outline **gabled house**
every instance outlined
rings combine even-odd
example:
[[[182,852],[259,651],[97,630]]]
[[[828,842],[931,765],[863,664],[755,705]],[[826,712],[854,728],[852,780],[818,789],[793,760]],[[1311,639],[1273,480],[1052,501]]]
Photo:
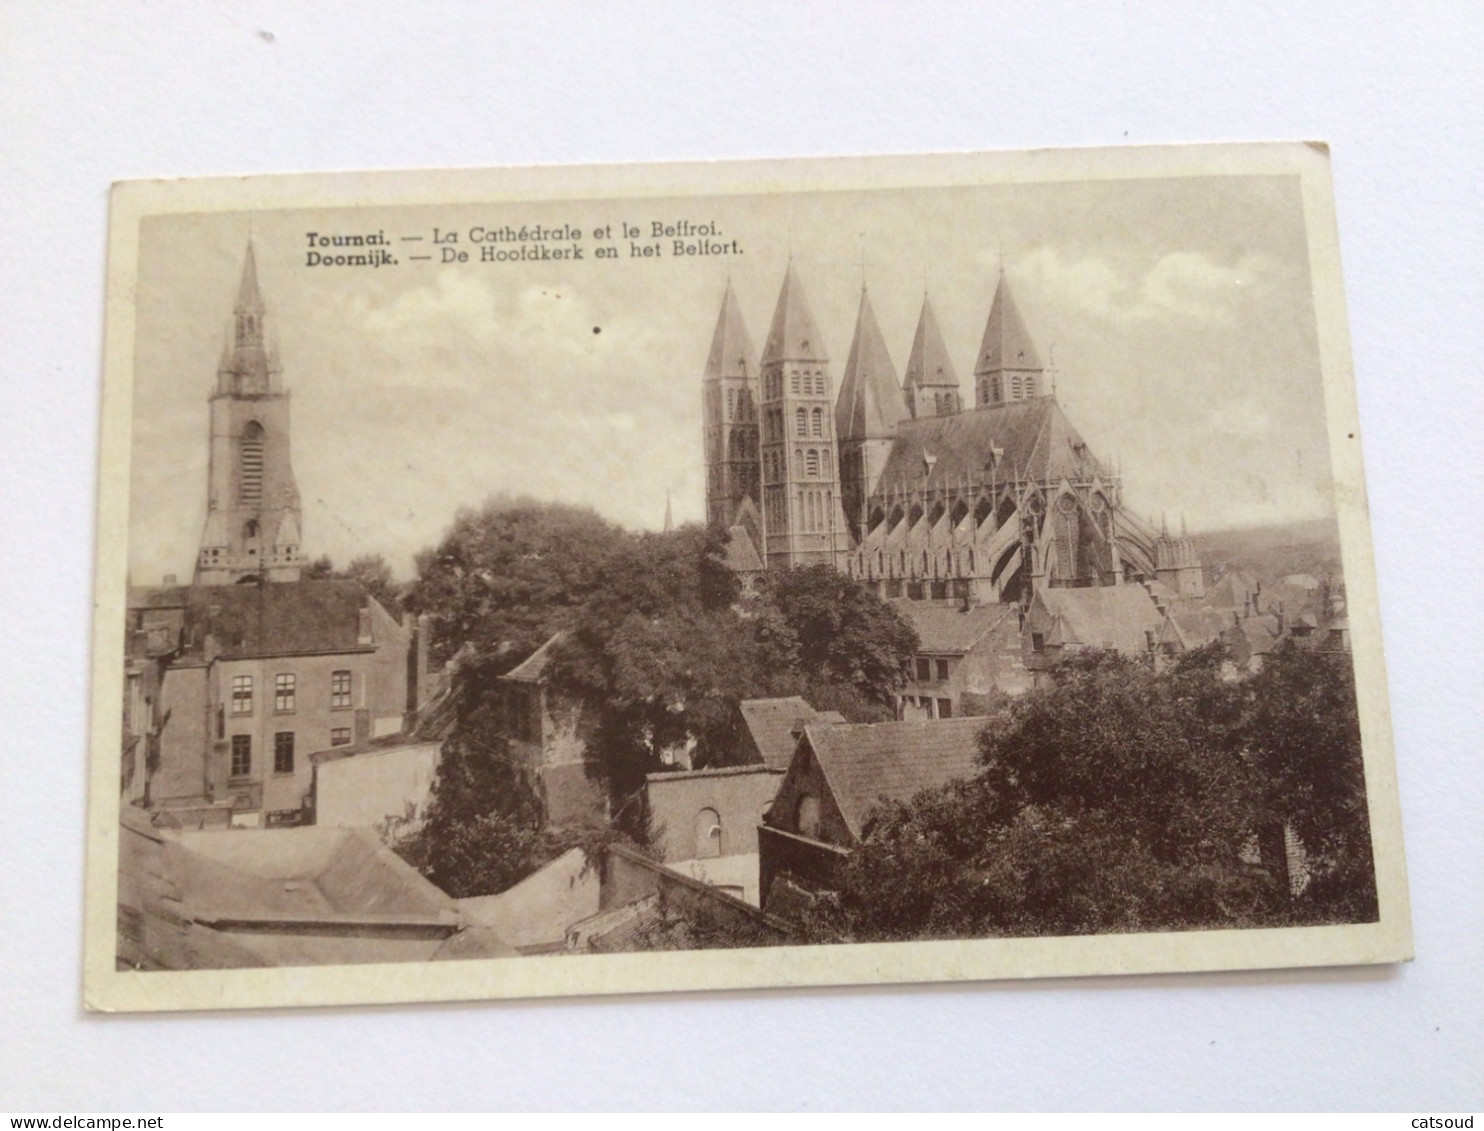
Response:
[[[996,699],[1021,694],[1032,686],[1022,652],[1019,608],[1001,604],[979,604],[963,607],[894,599],[891,604],[916,630],[920,645],[905,673],[905,682],[898,696],[898,717],[947,719],[963,715],[984,715]]]
[[[766,821],[758,830],[762,907],[787,906],[791,893],[835,887],[839,868],[862,839],[869,812],[883,802],[907,802],[921,792],[974,776],[979,770],[978,737],[985,724],[982,718],[960,718],[943,720],[916,720],[871,724],[806,725]]]
[[[1041,680],[1056,662],[1081,650],[1106,649],[1132,657],[1152,657],[1165,621],[1148,592],[1140,585],[1078,588],[1049,588],[1035,592],[1026,614],[1023,637],[1027,667]]]

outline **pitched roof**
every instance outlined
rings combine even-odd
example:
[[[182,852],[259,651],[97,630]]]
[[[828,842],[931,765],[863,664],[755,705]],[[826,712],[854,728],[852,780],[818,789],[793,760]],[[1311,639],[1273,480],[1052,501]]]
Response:
[[[740,704],[741,714],[762,761],[773,769],[786,770],[792,760],[796,744],[793,732],[801,722],[826,722],[828,717],[815,710],[802,696],[743,700]],[[835,719],[840,716],[830,713]]]
[[[1062,644],[1077,644],[1092,648],[1111,648],[1127,655],[1137,655],[1148,651],[1147,631],[1160,629],[1163,620],[1147,591],[1141,585],[1125,584],[1082,588],[1047,588],[1037,593],[1037,598],[1060,624]]]
[[[925,295],[905,374],[904,385],[909,387],[944,386],[958,388],[959,382],[930,301]]]
[[[527,658],[500,678],[513,681],[534,683],[539,682],[544,678],[544,673],[551,660],[552,653],[556,645],[566,638],[567,632],[557,632]]]
[[[762,365],[783,361],[828,361],[828,354],[791,261],[787,268],[762,358]]]
[[[724,555],[724,562],[731,571],[738,573],[760,572],[765,568],[746,526],[736,525],[729,528],[729,536]]]
[[[501,938],[519,949],[553,946],[562,942],[568,927],[598,912],[600,887],[597,869],[588,869],[583,849],[573,848],[500,894],[460,899],[458,905],[473,921],[496,929]]]
[[[182,659],[203,658],[207,636],[213,637],[220,655],[228,659],[298,654],[341,653],[372,650],[376,642],[362,640],[361,610],[374,600],[355,579],[269,583],[245,583],[233,585],[152,587],[129,590],[128,603],[130,611],[169,610],[179,614]]]
[[[960,654],[968,652],[994,628],[1016,613],[1016,606],[1001,604],[979,604],[966,610],[955,606],[937,605],[903,599],[896,599],[888,602],[912,624],[919,637],[919,653],[949,653]]]
[[[756,377],[758,365],[756,352],[742,316],[733,288],[728,280],[713,337],[704,375],[706,379],[729,377],[750,379]]]
[[[122,952],[129,961],[148,968],[198,969],[272,965],[309,965],[383,961],[421,961],[453,957],[496,957],[515,953],[491,931],[466,932],[455,902],[364,831],[316,827],[176,833],[143,828],[125,818],[121,845],[120,902],[138,927]]]
[[[1001,369],[1022,370],[1040,370],[1042,367],[1033,343],[1011,295],[1003,272],[999,278],[977,358],[975,376]]]
[[[951,782],[972,777],[978,770],[978,736],[986,724],[982,717],[934,720],[913,720],[872,724],[808,725],[805,733],[828,783],[836,803],[851,832],[859,839],[866,815],[881,801],[907,801],[923,790],[939,788]]]
[[[863,287],[855,330],[836,406],[836,428],[838,438],[888,438],[893,435],[896,425],[909,416],[895,369],[869,300],[868,292]]]
[[[1165,622],[1161,630],[1159,640],[1163,643],[1177,644],[1185,650],[1194,650],[1219,638],[1230,625],[1227,616],[1220,610],[1196,607],[1174,607],[1167,610]]]
[[[925,417],[901,423],[877,488],[877,493],[958,487],[967,482],[987,482],[995,475],[1002,481],[1018,474],[1040,481],[1087,478],[1104,473],[1102,467],[1053,398],[1043,397],[1019,402],[996,405],[950,415]]]

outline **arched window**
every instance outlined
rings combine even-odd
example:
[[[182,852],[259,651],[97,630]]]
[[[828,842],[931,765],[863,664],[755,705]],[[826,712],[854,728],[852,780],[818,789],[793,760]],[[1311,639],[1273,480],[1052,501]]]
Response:
[[[790,376],[790,387],[793,394],[800,394],[800,375],[798,371],[793,371]]]
[[[1033,398],[1037,396],[1037,383],[1034,376],[1026,376],[1025,383],[1024,394],[1026,398]]]
[[[697,859],[722,856],[722,826],[719,814],[713,808],[703,808],[698,814],[696,828],[695,855]]]
[[[801,407],[796,410],[796,434],[800,437],[806,437],[808,434],[808,414],[805,408]]]
[[[1019,374],[1011,377],[1011,399],[1017,401],[1022,399],[1022,383]]]
[[[816,394],[821,396],[825,395],[825,378],[822,371],[815,371],[814,390]]]
[[[820,808],[818,799],[812,794],[804,793],[798,797],[795,807],[795,830],[799,835],[813,839],[818,839],[820,824]]]
[[[245,505],[256,505],[262,502],[265,432],[257,421],[250,421],[243,430],[241,438],[240,457],[240,502]]]
[[[924,575],[926,575],[929,567],[928,560],[928,553],[925,549],[922,553],[922,570]]]
[[[244,540],[251,540],[259,537],[259,524],[255,519],[251,519],[244,525],[243,532],[243,536]]]
[[[815,449],[809,449],[806,455],[805,465],[806,469],[806,474],[810,477],[818,477],[820,473],[820,465],[819,452]]]
[[[982,405],[990,403],[990,384],[988,380],[980,382],[979,394],[980,404]]]
[[[968,572],[972,575],[975,571],[975,565],[974,550],[969,547],[968,554]]]
[[[817,407],[812,410],[812,435],[815,437],[822,437],[822,409]]]
[[[1001,378],[997,376],[992,379],[992,398],[994,402],[1000,402],[1003,396],[1002,389]]]

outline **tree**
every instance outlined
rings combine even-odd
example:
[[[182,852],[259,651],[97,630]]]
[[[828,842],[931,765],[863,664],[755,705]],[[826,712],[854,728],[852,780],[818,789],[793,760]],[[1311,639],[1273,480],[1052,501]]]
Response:
[[[345,569],[338,569],[328,555],[322,555],[314,559],[303,568],[302,575],[303,580],[356,580],[393,616],[400,617],[402,609],[401,596],[403,587],[396,582],[390,566],[381,554],[364,554],[353,558]]]
[[[571,626],[576,613],[597,589],[629,536],[588,509],[500,496],[487,501],[479,510],[462,510],[439,545],[416,556],[416,577],[405,598],[408,609],[430,616],[435,661],[445,661],[461,649],[478,655],[495,675],[515,666],[559,630]]]
[[[1285,649],[1271,657],[1261,674],[1237,683],[1222,679],[1222,653],[1218,646],[1184,657],[1164,674],[1113,653],[1086,653],[1057,666],[1054,685],[1023,697],[987,721],[980,743],[985,768],[976,778],[873,811],[845,873],[836,933],[855,938],[1068,934],[1359,921],[1375,917],[1375,895],[1351,671],[1344,659]],[[1285,870],[1269,855],[1258,868],[1249,852],[1256,833],[1293,828],[1311,854],[1310,888],[1292,900]]]
[[[810,700],[819,709],[832,709],[823,701],[834,698],[860,713],[870,704],[878,717],[894,718],[895,694],[901,683],[903,666],[913,656],[919,643],[914,629],[892,608],[859,583],[824,564],[786,570],[770,574],[763,585],[763,601],[777,612],[789,635],[775,645],[780,655],[790,655],[795,669],[805,676],[815,697]]]

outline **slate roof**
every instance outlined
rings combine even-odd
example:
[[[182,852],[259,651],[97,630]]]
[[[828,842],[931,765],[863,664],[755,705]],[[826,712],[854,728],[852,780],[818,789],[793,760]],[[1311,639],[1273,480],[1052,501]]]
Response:
[[[836,429],[838,439],[891,438],[897,425],[909,416],[893,363],[871,306],[867,292],[863,287],[855,330],[836,406]]]
[[[860,838],[865,817],[881,801],[908,801],[919,792],[971,777],[978,771],[978,737],[986,723],[981,717],[937,720],[913,720],[872,724],[808,725],[806,735],[841,813],[854,836]]]
[[[1110,648],[1127,655],[1138,655],[1148,651],[1147,631],[1161,629],[1162,618],[1148,593],[1138,584],[1079,588],[1049,588],[1038,592],[1037,599],[1058,622],[1059,638],[1048,637],[1048,643],[1077,644],[1091,648]]]
[[[757,355],[744,321],[732,286],[728,280],[703,377],[710,379],[727,377],[752,379],[756,377],[758,369]]]
[[[930,300],[925,296],[907,365],[903,384],[907,387],[923,387],[948,386],[958,390],[959,381],[950,357]]]
[[[916,628],[919,641],[918,652],[926,654],[963,654],[969,651],[992,630],[1007,619],[1016,615],[1016,606],[999,604],[980,604],[964,610],[956,606],[935,605],[903,599],[895,599],[888,602]]]
[[[1043,482],[1064,479],[1076,480],[1106,473],[1052,397],[1039,397],[1030,400],[987,407],[944,416],[925,417],[902,423],[875,492],[877,496],[896,490],[959,488],[966,482],[988,482],[993,475],[1003,482],[1018,474]]]
[[[222,657],[230,659],[303,654],[344,653],[375,650],[373,644],[360,641],[360,610],[374,600],[357,580],[325,580],[276,583],[136,588],[128,592],[128,610],[173,615],[172,622],[180,626],[181,660],[204,659],[207,635],[213,637]]]
[[[791,261],[787,268],[762,358],[762,365],[783,361],[828,361],[828,354]]]
[[[976,376],[1000,369],[1017,370],[1038,370],[1042,368],[1037,352],[1008,288],[1003,272],[999,278],[977,359],[975,369]]]
[[[743,700],[740,705],[741,714],[763,762],[772,769],[786,770],[792,760],[797,740],[792,733],[800,722],[819,722],[844,721],[836,712],[822,713],[817,711],[800,696],[779,698]]]

